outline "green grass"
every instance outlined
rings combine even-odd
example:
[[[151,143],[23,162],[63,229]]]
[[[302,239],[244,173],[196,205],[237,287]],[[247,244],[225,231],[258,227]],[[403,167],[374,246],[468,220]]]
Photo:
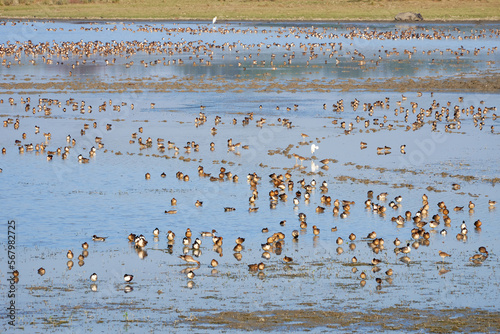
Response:
[[[181,20],[185,19],[210,20],[216,15],[219,21],[226,20],[392,20],[397,13],[407,11],[421,12],[425,20],[500,20],[500,0],[420,0],[327,0],[323,1],[299,0],[186,0],[182,1],[166,0],[23,0],[0,0],[0,17],[23,18],[56,18],[120,19]]]

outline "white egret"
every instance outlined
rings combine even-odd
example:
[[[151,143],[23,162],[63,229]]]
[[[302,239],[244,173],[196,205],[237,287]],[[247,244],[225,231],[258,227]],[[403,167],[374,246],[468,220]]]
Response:
[[[315,150],[319,149],[319,147],[317,145],[313,144],[311,146],[311,154],[314,154]]]
[[[316,172],[319,170],[319,166],[318,165],[313,162],[315,161],[311,161],[311,172],[315,173]]]
[[[217,19],[217,16],[215,16],[212,21],[212,24],[215,24]]]

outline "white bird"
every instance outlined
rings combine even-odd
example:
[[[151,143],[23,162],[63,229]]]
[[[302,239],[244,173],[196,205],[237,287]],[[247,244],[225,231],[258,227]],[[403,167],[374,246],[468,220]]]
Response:
[[[215,16],[212,21],[212,24],[215,24],[217,19],[217,16]]]
[[[315,173],[316,172],[319,170],[319,166],[318,165],[313,162],[315,161],[311,161],[311,172]]]
[[[317,145],[313,144],[311,146],[311,154],[314,154],[315,150],[319,149],[319,147]]]

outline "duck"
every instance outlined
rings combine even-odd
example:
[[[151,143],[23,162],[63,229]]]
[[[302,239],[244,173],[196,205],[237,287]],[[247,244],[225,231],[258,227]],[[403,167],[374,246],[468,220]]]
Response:
[[[216,235],[214,234],[218,232],[214,229],[212,229],[211,232],[201,232],[201,236],[204,237],[212,237]]]
[[[131,282],[133,280],[134,276],[129,274],[124,274],[124,276],[123,277],[125,282]]]
[[[272,245],[269,243],[264,243],[266,244],[261,244],[261,248],[265,251],[270,251],[272,249]]]
[[[411,253],[410,252],[411,250],[410,243],[407,243],[407,246],[400,248],[400,251],[405,254]]]
[[[45,271],[46,272],[44,268],[42,267],[41,266],[38,270],[38,274],[41,276],[45,275]]]
[[[68,250],[67,254],[67,258],[69,259],[73,259],[74,255],[72,251],[70,250]]]
[[[137,247],[142,248],[146,247],[147,243],[148,243],[144,236],[142,235],[141,235],[134,240],[136,248]]]
[[[159,229],[157,228],[155,228],[153,232],[153,235],[156,237],[158,237],[160,233]]]
[[[218,261],[214,259],[212,259],[211,262],[211,266],[214,268],[218,266]]]
[[[250,264],[248,265],[249,271],[258,271],[259,267],[258,268],[258,264]]]
[[[82,244],[82,248],[85,250],[88,249],[88,245],[89,246],[87,242],[85,242]]]
[[[93,235],[92,240],[95,241],[103,241],[103,242],[108,238],[106,237],[98,237],[97,235]]]
[[[283,261],[286,263],[292,262],[293,260],[293,258],[286,256],[283,258]]]
[[[200,263],[200,262],[195,259],[190,255],[180,255],[179,258],[187,262],[188,263],[196,263],[199,267]]]
[[[320,229],[316,227],[318,226],[314,225],[313,228],[313,234],[315,235],[319,235],[320,233]]]
[[[488,255],[488,251],[487,251],[486,247],[482,246],[480,247],[479,247],[478,251],[483,254],[484,254]]]

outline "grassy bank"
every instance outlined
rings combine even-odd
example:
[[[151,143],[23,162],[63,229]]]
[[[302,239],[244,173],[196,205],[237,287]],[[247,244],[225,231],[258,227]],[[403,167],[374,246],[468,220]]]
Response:
[[[104,19],[152,19],[179,20],[188,19],[211,20],[215,15],[220,20],[392,20],[397,13],[407,11],[421,12],[425,20],[500,20],[500,0],[407,0],[246,0],[111,0],[107,1],[97,0],[0,0],[0,17],[7,18],[81,18]]]

